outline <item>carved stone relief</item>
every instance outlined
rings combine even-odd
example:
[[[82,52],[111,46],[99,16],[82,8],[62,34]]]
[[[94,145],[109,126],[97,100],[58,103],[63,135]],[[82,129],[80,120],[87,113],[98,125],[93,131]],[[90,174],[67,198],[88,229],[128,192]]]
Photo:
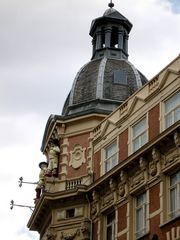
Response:
[[[149,164],[149,172],[152,177],[156,176],[156,175],[158,171],[157,167],[157,163],[155,161],[151,161]]]
[[[83,240],[87,240],[90,239],[90,224],[89,220],[86,220],[82,222],[80,230],[81,232],[82,238]]]
[[[161,155],[158,149],[154,147],[152,150],[152,157],[153,161],[157,162],[160,161],[161,157]]]
[[[99,196],[98,192],[94,190],[92,194],[93,201],[91,205],[91,214],[93,218],[96,218],[99,212]]]
[[[176,147],[180,147],[180,133],[176,131],[174,134],[174,142],[176,146]]]
[[[76,230],[69,230],[65,232],[61,232],[60,236],[60,240],[73,240],[75,237],[80,235],[80,230],[78,229],[74,229]]]
[[[48,229],[46,235],[46,240],[56,240],[57,234],[56,233],[52,233],[54,232],[50,229]]]
[[[122,170],[120,173],[120,182],[118,186],[118,192],[120,197],[122,198],[126,196],[128,192],[128,183],[127,185],[128,181],[128,177],[126,173]]]
[[[82,146],[78,144],[74,147],[73,151],[70,151],[70,159],[69,166],[71,166],[76,169],[80,167],[82,164],[86,162],[85,155],[85,150],[87,149],[83,148],[82,147]]]
[[[180,155],[178,149],[174,150],[168,153],[165,157],[163,163],[164,163],[164,167],[171,165],[176,164],[176,162],[178,162],[180,158]]]

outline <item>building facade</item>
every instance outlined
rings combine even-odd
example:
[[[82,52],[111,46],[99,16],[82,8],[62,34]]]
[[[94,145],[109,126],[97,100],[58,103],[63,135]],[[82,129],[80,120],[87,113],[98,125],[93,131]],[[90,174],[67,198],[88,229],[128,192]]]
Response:
[[[40,240],[132,240],[140,239],[147,240],[180,240],[180,234],[180,55],[151,80],[147,81],[143,74],[128,61],[128,38],[132,25],[124,16],[114,9],[112,2],[103,16],[94,20],[91,25],[90,34],[92,38],[93,52],[91,61],[84,65],[76,75],[70,93],[67,98],[61,115],[50,115],[45,130],[41,149],[47,158],[48,167],[39,185],[42,193],[36,196],[35,208],[28,223],[29,229],[40,233]]]

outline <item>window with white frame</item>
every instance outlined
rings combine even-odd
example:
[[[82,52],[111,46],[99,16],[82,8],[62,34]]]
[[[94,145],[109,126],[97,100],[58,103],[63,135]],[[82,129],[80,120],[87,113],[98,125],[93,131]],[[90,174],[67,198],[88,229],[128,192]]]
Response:
[[[147,121],[146,117],[142,119],[132,127],[132,133],[133,137],[132,135],[133,147],[133,152],[137,151],[138,149],[146,143],[147,143],[147,138],[148,140],[147,133]]]
[[[135,205],[136,211],[136,238],[138,238],[142,236],[147,233],[147,219],[148,215],[147,210],[147,193],[145,192],[136,197],[136,207]]]
[[[115,240],[115,211],[113,211],[113,212],[107,215],[106,216],[106,240]]]
[[[173,218],[179,215],[180,215],[180,171],[179,171],[174,174],[170,176],[170,217]]]
[[[117,141],[115,141],[113,142],[105,148],[105,154],[104,165],[104,169],[105,173],[112,169],[116,164],[117,166],[118,161],[117,152]]]
[[[167,100],[165,102],[165,129],[169,127],[179,120],[180,120],[180,91],[177,92],[171,97]]]

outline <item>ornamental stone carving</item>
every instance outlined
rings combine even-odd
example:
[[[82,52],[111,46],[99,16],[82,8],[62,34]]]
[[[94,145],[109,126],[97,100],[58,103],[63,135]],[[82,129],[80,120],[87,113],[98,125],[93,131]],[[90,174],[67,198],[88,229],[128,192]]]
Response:
[[[116,183],[114,179],[112,177],[109,181],[110,190],[113,192],[116,190]]]
[[[141,171],[145,172],[144,173],[144,181],[147,181],[148,180],[148,176],[147,165],[148,165],[146,159],[144,157],[140,157],[139,162],[139,164]]]
[[[175,227],[171,228],[171,230],[170,231],[166,233],[166,240],[180,240],[180,226]]]
[[[128,190],[127,187],[127,174],[122,170],[120,173],[120,182],[118,186],[118,192],[121,198],[122,197],[126,196]]]
[[[178,163],[180,159],[179,151],[178,150],[174,150],[170,152],[165,156],[163,163],[164,161],[164,167],[171,165],[173,165],[178,164]]]
[[[82,239],[85,240],[89,240],[90,238],[90,225],[89,220],[86,220],[82,222],[80,230],[81,231]]]
[[[149,172],[152,177],[154,177],[157,173],[158,169],[157,168],[157,163],[155,161],[151,161],[149,164]]]
[[[145,159],[142,157],[140,157],[139,162],[140,168],[142,171],[146,171],[147,167],[147,163]]]
[[[70,151],[70,159],[69,166],[71,166],[76,169],[80,167],[82,164],[86,162],[85,155],[85,148],[82,148],[82,146],[78,144],[74,147],[73,151]]]
[[[130,189],[131,191],[138,187],[146,182],[144,171],[140,170],[137,170],[131,178],[130,176]]]
[[[176,146],[176,147],[180,147],[180,133],[176,131],[174,134],[174,142]]]
[[[91,207],[91,214],[93,218],[96,218],[97,214],[98,216],[99,210],[99,196],[98,192],[94,190],[92,194],[93,201]]]
[[[46,234],[46,240],[56,240],[57,234],[53,233],[52,230],[48,229],[47,233]]]
[[[61,232],[60,239],[61,240],[73,240],[75,237],[80,235],[80,230],[78,229],[74,230],[69,230],[66,232]]]
[[[152,151],[152,157],[153,161],[157,162],[160,161],[161,157],[161,155],[158,149],[157,148],[153,148]]]

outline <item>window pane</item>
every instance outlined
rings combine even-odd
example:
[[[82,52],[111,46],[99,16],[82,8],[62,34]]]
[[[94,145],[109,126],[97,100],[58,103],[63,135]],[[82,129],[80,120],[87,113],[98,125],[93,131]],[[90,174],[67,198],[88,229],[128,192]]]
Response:
[[[114,142],[106,148],[106,158],[109,158],[110,157],[116,152],[117,146],[116,142]]]
[[[165,112],[167,113],[171,111],[179,105],[180,105],[180,92],[178,92],[175,94],[169,99],[165,102]]]
[[[175,217],[178,213],[179,215],[180,207],[180,171],[177,172],[170,177],[170,213],[171,217]]]
[[[107,228],[107,240],[112,240],[112,227],[111,226]]]
[[[115,238],[115,212],[113,212],[107,215],[106,226],[106,239],[109,240],[114,240]]]
[[[145,131],[141,136],[141,146],[143,146],[147,141],[147,135]]]
[[[175,110],[175,114],[174,118],[175,122],[179,120],[180,120],[180,107],[179,107]]]
[[[135,151],[139,149],[140,147],[139,138],[136,138],[133,142],[133,151]]]
[[[109,171],[111,169],[116,165],[118,161],[117,160],[117,143],[116,141],[114,142],[108,146],[106,147],[105,152],[105,158],[104,162],[105,166],[105,172]]]
[[[172,189],[171,192],[170,196],[171,206],[171,215],[172,217],[175,216],[175,213],[177,209],[177,193],[176,189]]]
[[[167,115],[166,114],[165,123],[165,127],[167,128],[173,124],[173,120],[172,113],[171,113]]]
[[[105,162],[105,170],[106,172],[110,170],[111,169],[110,162],[109,160]]]
[[[144,234],[146,233],[146,229],[147,225],[146,220],[147,222],[147,212],[146,203],[147,205],[146,200],[146,193],[144,193],[142,194],[138,196],[137,195],[136,202],[136,236],[139,237]]]
[[[144,118],[144,119],[140,121],[140,122],[133,126],[133,137],[135,137],[139,135],[146,130],[146,118]]]

